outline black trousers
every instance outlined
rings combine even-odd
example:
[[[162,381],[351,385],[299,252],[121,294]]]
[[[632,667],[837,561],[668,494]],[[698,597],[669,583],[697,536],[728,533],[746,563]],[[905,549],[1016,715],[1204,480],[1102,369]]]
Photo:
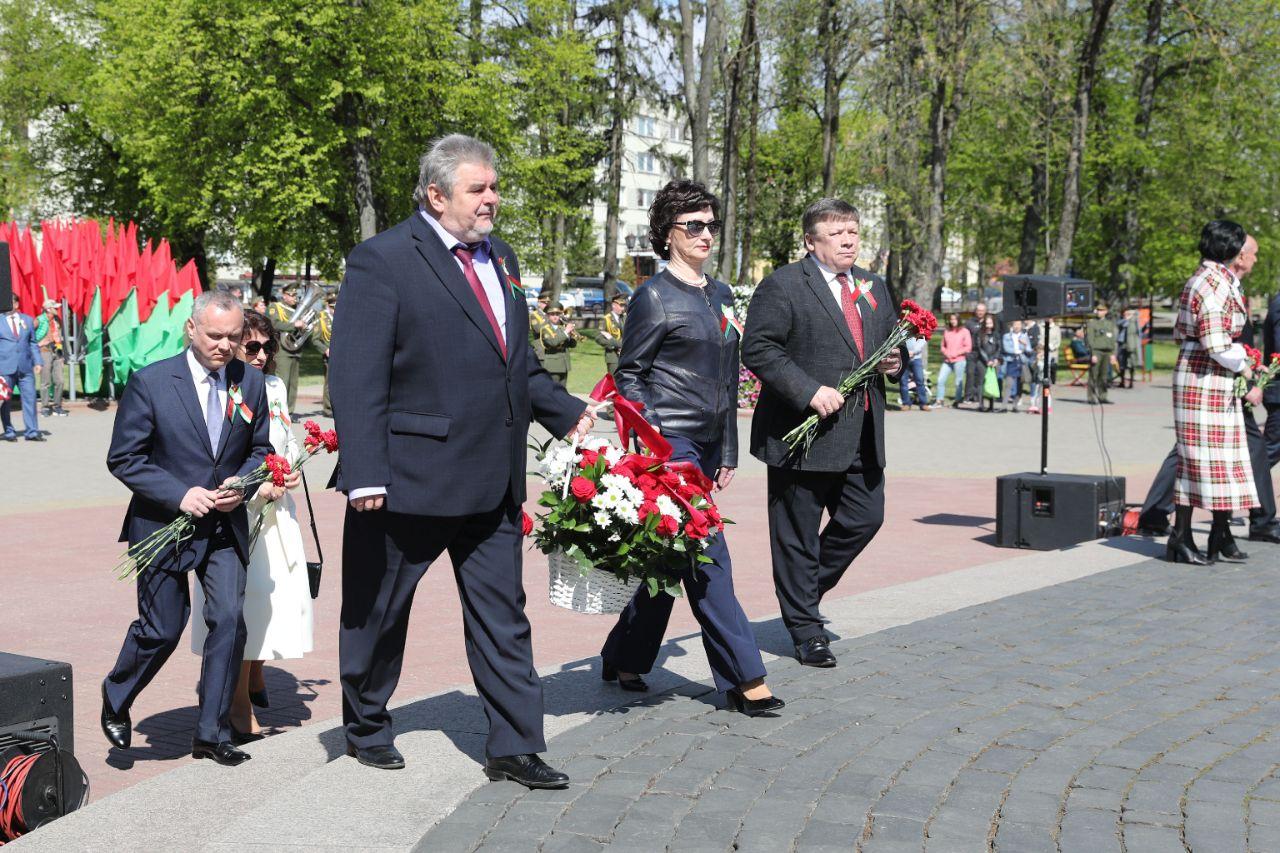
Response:
[[[683,567],[680,576],[688,603],[702,630],[702,640],[717,689],[724,692],[765,676],[766,672],[752,627],[734,592],[731,561],[725,538],[723,534],[714,537],[703,552],[713,562]],[[663,591],[654,597],[641,585],[623,611],[602,648],[602,660],[621,671],[629,673],[648,673],[655,664],[675,599]],[[720,445],[703,445],[684,436],[665,434],[673,449],[672,461],[691,460],[709,477],[714,477],[721,460]]]
[[[359,749],[392,744],[394,735],[387,706],[400,676],[410,613],[416,588],[431,563],[447,550],[451,561],[462,607],[468,663],[489,723],[486,755],[497,757],[544,751],[542,687],[533,667],[531,628],[526,616],[522,571],[520,508],[508,498],[500,507],[485,513],[459,517],[430,517],[378,511],[357,512],[348,506],[344,531],[341,623],[339,635],[339,665],[347,739]]]
[[[1264,437],[1266,445],[1269,464],[1274,467],[1280,460],[1280,404],[1272,403],[1264,403],[1267,414],[1264,426]]]
[[[981,403],[983,399],[983,384],[985,376],[986,366],[979,358],[970,354],[966,359],[966,369],[964,389],[964,401]]]
[[[1259,531],[1276,523],[1276,502],[1271,470],[1274,464],[1269,454],[1269,446],[1250,409],[1245,409],[1244,421],[1246,437],[1259,505],[1251,509],[1249,514],[1251,531]],[[1168,523],[1168,515],[1174,511],[1174,494],[1178,457],[1176,445],[1165,458],[1150,488],[1140,513],[1139,525],[1158,529]],[[1272,415],[1269,411],[1267,425],[1271,427]],[[1280,442],[1276,450],[1280,454]],[[1276,426],[1280,432],[1280,422]]]
[[[768,512],[775,589],[784,623],[797,645],[825,633],[819,606],[824,595],[837,585],[846,570],[874,537],[884,521],[884,471],[876,463],[873,420],[865,417],[859,455],[849,470],[834,472],[806,472],[771,466],[768,470]],[[830,516],[825,526],[821,525],[824,510]]]
[[[209,631],[203,649],[199,688],[199,713],[194,737],[205,742],[230,741],[229,711],[242,660],[247,631],[242,613],[246,579],[245,566],[229,541],[215,538],[204,564],[194,570],[206,598],[202,616]],[[130,625],[115,665],[105,681],[106,698],[116,712],[128,709],[177,647],[190,615],[190,583],[187,572],[145,571],[137,580],[138,618]]]

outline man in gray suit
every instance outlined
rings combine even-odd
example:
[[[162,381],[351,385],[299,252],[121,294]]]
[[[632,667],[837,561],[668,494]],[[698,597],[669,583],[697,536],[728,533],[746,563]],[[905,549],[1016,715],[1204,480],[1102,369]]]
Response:
[[[898,320],[897,307],[882,278],[854,265],[859,251],[859,214],[852,205],[837,199],[823,199],[811,204],[802,217],[807,257],[779,269],[760,283],[750,304],[742,349],[743,363],[761,379],[762,390],[752,423],[751,452],[768,466],[768,506],[775,585],[783,619],[795,643],[797,658],[804,665],[828,667],[836,665],[819,611],[819,603],[882,526],[884,511],[884,443],[885,375],[896,380],[905,362],[901,351],[893,352],[878,365],[879,375],[847,400],[836,389],[843,377],[881,346]],[[814,411],[823,418],[817,438],[804,456],[792,452],[782,438]],[[820,525],[824,509],[831,515],[826,527]]]

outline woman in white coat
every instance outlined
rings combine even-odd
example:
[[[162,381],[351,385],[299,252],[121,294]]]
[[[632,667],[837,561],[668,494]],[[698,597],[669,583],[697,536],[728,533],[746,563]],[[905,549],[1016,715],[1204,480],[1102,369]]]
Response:
[[[313,649],[313,619],[302,531],[297,519],[295,503],[289,492],[301,483],[300,474],[296,471],[287,478],[283,493],[268,481],[247,504],[251,532],[261,522],[249,559],[243,613],[247,634],[242,665],[230,712],[230,722],[234,733],[241,742],[261,738],[252,706],[268,707],[269,703],[263,672],[264,660],[297,659]],[[269,412],[254,414],[270,418],[270,438],[275,452],[294,464],[305,453],[294,435],[289,417],[286,384],[271,373],[278,342],[276,331],[265,316],[251,311],[245,314],[245,327],[237,357],[265,372]],[[198,653],[203,647],[206,628],[201,620],[192,620],[192,649]],[[202,613],[201,591],[197,584],[192,612]]]

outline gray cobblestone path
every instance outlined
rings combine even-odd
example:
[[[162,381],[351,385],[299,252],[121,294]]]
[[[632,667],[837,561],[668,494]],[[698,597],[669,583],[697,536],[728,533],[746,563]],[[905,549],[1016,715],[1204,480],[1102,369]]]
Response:
[[[529,792],[511,782],[483,785],[422,839],[424,851],[739,851],[1086,851],[1277,851],[1280,843],[1280,588],[1273,554],[1252,563],[1195,570],[1151,561],[833,645],[841,664],[832,670],[805,669],[790,661],[772,665],[768,683],[789,704],[780,717],[750,719],[725,711],[710,687],[688,687],[607,713],[550,741],[548,759],[573,776],[568,790]]]

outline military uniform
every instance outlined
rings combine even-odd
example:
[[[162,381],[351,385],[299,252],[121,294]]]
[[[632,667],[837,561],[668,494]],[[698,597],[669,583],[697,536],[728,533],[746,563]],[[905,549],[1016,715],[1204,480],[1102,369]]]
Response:
[[[535,307],[531,313],[529,319],[529,332],[532,345],[540,363],[543,361],[544,354],[541,337],[542,330],[549,325],[548,319],[546,314],[541,308]]]
[[[577,342],[575,338],[566,332],[563,325],[553,325],[549,323],[540,331],[540,339],[543,350],[542,362],[543,366],[556,382],[562,386],[566,385],[571,363],[569,350],[575,346]]]
[[[332,323],[333,309],[330,305],[318,315],[316,326],[311,337],[311,343],[322,356],[324,368],[324,378],[322,400],[322,412],[325,417],[332,417],[329,386],[329,361],[328,354],[332,333]]]
[[[1088,398],[1090,403],[1107,401],[1107,382],[1110,362],[1116,351],[1118,332],[1115,322],[1109,317],[1093,317],[1086,324],[1086,342],[1092,355],[1096,358],[1096,362],[1091,363],[1089,370]]]
[[[602,329],[596,330],[594,338],[603,349],[608,373],[612,375],[616,368],[622,346],[623,327],[625,320],[625,313],[615,317],[611,311],[605,314]]]
[[[297,331],[291,321],[293,309],[280,302],[273,302],[268,307],[267,315],[280,337],[280,345],[275,358],[275,375],[285,383],[287,390],[288,409],[291,414],[295,412],[300,366],[301,347],[291,350],[286,347],[285,338],[288,333]]]

